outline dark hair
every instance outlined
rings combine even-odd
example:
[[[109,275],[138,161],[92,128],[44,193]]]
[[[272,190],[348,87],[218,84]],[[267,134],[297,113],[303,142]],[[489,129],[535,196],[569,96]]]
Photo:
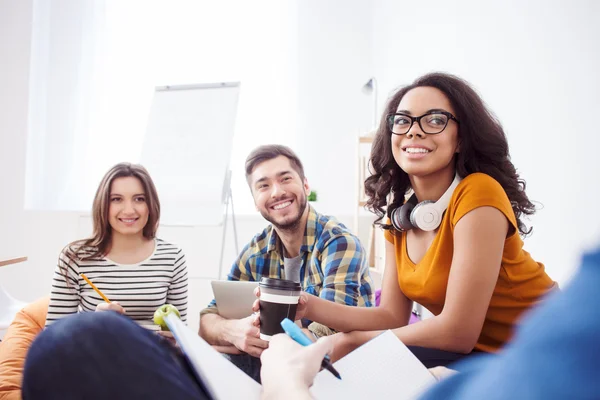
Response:
[[[155,186],[147,170],[142,165],[127,163],[119,163],[111,168],[104,176],[97,189],[93,203],[92,211],[93,223],[93,233],[90,238],[76,241],[68,245],[66,249],[67,255],[79,260],[86,259],[92,259],[98,256],[103,256],[108,252],[111,241],[112,231],[108,218],[111,185],[115,179],[123,177],[135,177],[140,181],[145,191],[146,201],[149,211],[148,221],[143,229],[143,236],[149,239],[154,238],[157,230],[160,216],[160,204]]]
[[[303,181],[305,177],[302,163],[296,154],[289,147],[275,144],[259,146],[250,153],[245,162],[245,173],[247,181],[250,185],[249,178],[256,166],[264,162],[275,158],[279,156],[284,156],[289,159],[291,166],[299,175]]]
[[[456,155],[456,171],[463,178],[472,173],[481,172],[490,176],[500,183],[509,198],[516,217],[519,231],[523,235],[529,234],[532,228],[528,229],[522,220],[522,214],[531,215],[535,213],[535,206],[528,198],[525,192],[526,182],[520,178],[510,158],[507,140],[502,126],[473,88],[465,81],[453,75],[442,73],[431,73],[416,79],[413,83],[398,90],[390,99],[385,109],[375,136],[370,158],[372,173],[365,181],[365,191],[368,197],[366,206],[378,216],[377,223],[386,229],[391,229],[390,225],[380,224],[386,211],[389,213],[404,203],[406,195],[410,188],[409,175],[399,167],[394,158],[391,147],[391,134],[386,121],[386,116],[395,112],[401,100],[407,92],[418,87],[433,87],[443,92],[454,108],[455,116],[460,122],[458,129],[458,139],[461,151]],[[388,197],[391,193],[392,197],[388,205]]]

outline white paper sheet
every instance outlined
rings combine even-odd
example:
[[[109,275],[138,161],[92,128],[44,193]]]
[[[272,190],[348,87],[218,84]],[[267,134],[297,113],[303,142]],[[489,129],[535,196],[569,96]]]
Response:
[[[260,399],[261,386],[219,353],[193,331],[186,326],[176,317],[169,315],[166,320],[170,329],[183,351],[187,356],[198,375],[213,398],[219,400],[239,399],[256,400]]]
[[[358,398],[383,399],[414,399],[436,381],[425,367],[391,331],[386,331],[349,354],[333,365],[340,374],[343,380],[339,380],[326,370],[322,370],[315,379],[311,392],[316,399]]]

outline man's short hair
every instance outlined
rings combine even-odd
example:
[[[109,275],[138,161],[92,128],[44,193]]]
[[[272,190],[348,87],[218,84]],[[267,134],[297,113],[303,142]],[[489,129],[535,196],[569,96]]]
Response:
[[[257,165],[261,164],[262,162],[270,160],[280,156],[284,156],[289,159],[291,166],[299,175],[303,181],[305,177],[302,163],[296,154],[289,147],[275,144],[270,145],[266,145],[260,146],[252,151],[246,159],[245,166],[246,179],[249,185],[250,183],[250,176]]]

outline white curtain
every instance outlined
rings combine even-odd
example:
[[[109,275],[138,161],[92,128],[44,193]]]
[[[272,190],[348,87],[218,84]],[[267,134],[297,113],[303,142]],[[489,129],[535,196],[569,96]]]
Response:
[[[87,159],[84,150],[89,143],[92,118],[93,101],[95,97],[97,77],[100,73],[96,59],[101,56],[103,47],[101,41],[104,23],[104,1],[89,1],[83,2],[34,0],[34,9],[30,77],[28,154],[27,161],[26,208],[41,209],[79,209],[74,192],[81,192],[82,174]],[[90,209],[89,202],[83,209]]]
[[[110,0],[79,1],[61,0],[34,0],[30,93],[30,119],[27,164],[26,208],[49,210],[89,210],[94,192],[103,174],[114,164],[121,161],[137,162],[140,156],[154,87],[159,85],[240,81],[241,88],[231,164],[237,213],[252,212],[254,208],[243,175],[243,162],[248,152],[259,144],[277,142],[293,146],[296,137],[297,71],[297,6],[294,1],[265,0],[256,2],[238,1],[132,1]]]

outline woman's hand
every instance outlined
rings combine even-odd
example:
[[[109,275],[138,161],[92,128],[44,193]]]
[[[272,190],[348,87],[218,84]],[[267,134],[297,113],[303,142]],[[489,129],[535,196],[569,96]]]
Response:
[[[342,358],[352,351],[357,347],[353,343],[353,339],[350,333],[337,333],[328,337],[334,343],[334,349],[331,355],[331,361],[335,362]]]
[[[298,307],[297,305],[296,314],[294,320],[296,321],[302,319],[306,316],[308,308],[308,300],[310,295],[304,292],[301,292],[299,298]],[[258,313],[260,309],[259,304],[260,293],[260,289],[258,286],[253,293],[258,297],[253,304],[252,308],[253,312]]]
[[[332,363],[342,358],[379,334],[382,331],[352,331],[354,332],[342,333],[337,333],[331,336],[330,337],[334,344],[334,350],[331,356]]]
[[[96,309],[94,310],[97,312],[110,311],[114,311],[123,315],[125,315],[126,311],[118,302],[114,301],[110,303],[108,303],[104,302],[97,305]]]

